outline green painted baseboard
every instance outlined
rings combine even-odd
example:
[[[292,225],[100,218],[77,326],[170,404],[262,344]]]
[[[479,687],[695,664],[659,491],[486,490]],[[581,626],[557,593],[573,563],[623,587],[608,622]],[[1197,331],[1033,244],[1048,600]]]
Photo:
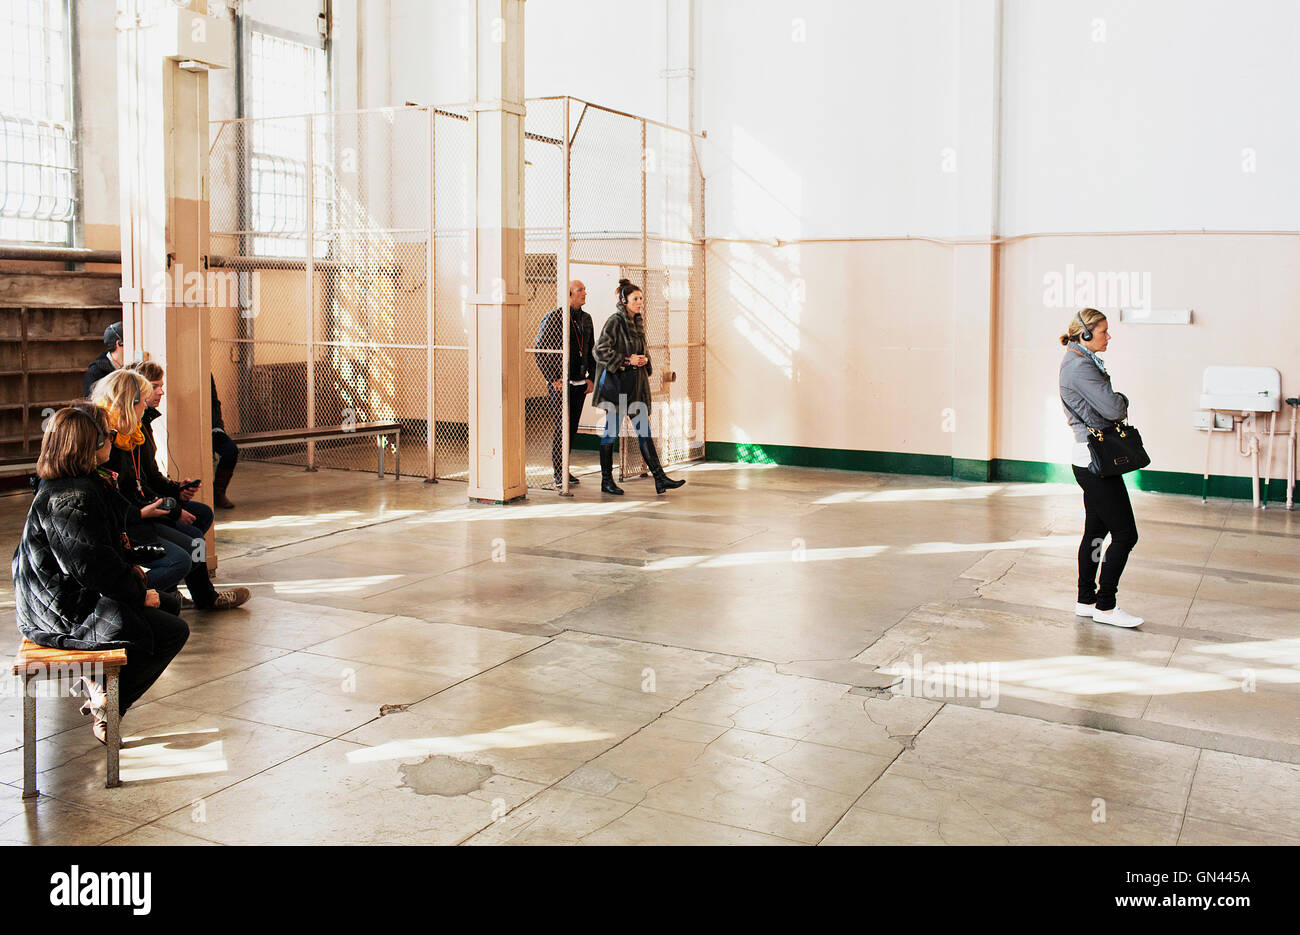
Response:
[[[784,465],[947,477],[958,480],[1054,483],[1075,483],[1071,465],[1004,459],[986,461],[925,454],[718,442],[706,442],[705,455],[707,460],[730,462]],[[1177,472],[1144,470],[1128,475],[1128,486],[1137,490],[1200,496],[1202,487],[1202,475]],[[1211,475],[1208,482],[1208,496],[1219,498],[1251,499],[1250,477]],[[1268,502],[1285,501],[1285,480],[1273,479],[1267,487]]]
[[[745,444],[725,442],[705,442],[705,460],[815,467],[874,472],[945,476],[951,476],[953,459],[947,456],[892,452],[819,448],[796,446]]]

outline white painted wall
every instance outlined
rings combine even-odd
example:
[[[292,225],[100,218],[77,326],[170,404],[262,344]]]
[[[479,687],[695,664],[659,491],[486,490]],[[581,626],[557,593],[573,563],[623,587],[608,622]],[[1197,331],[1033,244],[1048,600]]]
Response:
[[[964,144],[956,101],[959,0],[845,3],[834,0],[709,0],[698,4],[696,82],[698,127],[709,134],[703,150],[708,197],[706,213],[709,237],[809,238],[878,234],[924,233],[932,236],[952,234],[960,172],[942,172],[945,148],[954,148],[959,168]]]
[[[1294,230],[1300,225],[1300,133],[1295,97],[1300,84],[1300,5],[1288,0],[1051,0],[1006,0],[1004,113],[1003,232],[1211,229]]]

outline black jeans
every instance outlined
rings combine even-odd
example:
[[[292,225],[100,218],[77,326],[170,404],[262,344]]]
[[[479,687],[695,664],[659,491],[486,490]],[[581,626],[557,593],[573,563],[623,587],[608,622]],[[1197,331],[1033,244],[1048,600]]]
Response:
[[[134,645],[127,646],[127,664],[119,671],[119,714],[123,713],[143,695],[161,675],[171,661],[181,650],[189,637],[189,629],[184,620],[160,609],[145,607],[143,611],[144,617],[154,636],[154,648],[150,653]]]
[[[1085,526],[1078,554],[1079,575],[1077,600],[1085,605],[1095,603],[1097,610],[1108,611],[1116,607],[1118,584],[1131,551],[1138,541],[1136,524],[1128,493],[1122,476],[1100,477],[1086,468],[1074,466],[1073,471],[1077,482],[1083,491],[1085,510]],[[1102,545],[1108,533],[1111,541],[1101,561]],[[1098,565],[1102,568],[1098,584]]]
[[[214,429],[212,434],[213,450],[218,457],[217,470],[233,470],[237,462],[239,451],[237,446],[223,430]]]
[[[587,392],[585,381],[581,386],[568,386],[569,424],[568,444],[571,450],[575,439]],[[553,436],[552,451],[553,472],[558,485],[562,479],[561,474],[563,463],[563,414],[557,407],[555,428]],[[552,384],[548,388],[550,400],[558,402],[559,394]]]

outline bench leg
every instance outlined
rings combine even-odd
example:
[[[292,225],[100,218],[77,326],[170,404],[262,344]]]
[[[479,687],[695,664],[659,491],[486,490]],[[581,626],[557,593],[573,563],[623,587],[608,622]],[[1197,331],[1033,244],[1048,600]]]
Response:
[[[395,481],[400,480],[400,431],[397,431],[395,439],[395,470],[394,477]]]
[[[36,747],[37,731],[35,685],[36,679],[33,675],[25,674],[22,681],[23,699],[23,799],[33,798],[38,795],[36,779]]]
[[[107,674],[106,682],[107,728],[106,734],[107,744],[107,767],[106,788],[120,787],[119,771],[120,739],[119,688],[118,672],[115,670]]]
[[[379,479],[383,479],[384,474],[385,436],[376,436],[378,456],[377,459],[377,475]]]

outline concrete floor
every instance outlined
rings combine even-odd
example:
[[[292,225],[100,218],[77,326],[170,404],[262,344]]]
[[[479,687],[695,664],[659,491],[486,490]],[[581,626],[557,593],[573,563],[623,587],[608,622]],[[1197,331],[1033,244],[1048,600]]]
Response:
[[[161,680],[124,719],[123,787],[103,788],[104,756],[72,699],[40,699],[40,799],[21,801],[21,708],[11,686],[0,719],[0,841],[70,844],[452,843],[1079,844],[1300,843],[1300,515],[1233,502],[1135,493],[1141,538],[1122,583],[1121,605],[1149,619],[1140,632],[1105,627],[1073,617],[1074,554],[1083,514],[1074,486],[960,484],[941,479],[721,464],[678,470],[689,485],[657,499],[648,480],[628,482],[626,498],[603,498],[589,476],[571,501],[537,490],[523,506],[469,506],[464,484],[379,481],[368,474],[243,463],[230,493],[240,508],[219,515],[220,585],[249,584],[256,598],[235,613],[189,613],[191,641]],[[0,538],[14,544],[30,499],[0,496]],[[16,648],[11,581],[0,595],[0,650]]]

